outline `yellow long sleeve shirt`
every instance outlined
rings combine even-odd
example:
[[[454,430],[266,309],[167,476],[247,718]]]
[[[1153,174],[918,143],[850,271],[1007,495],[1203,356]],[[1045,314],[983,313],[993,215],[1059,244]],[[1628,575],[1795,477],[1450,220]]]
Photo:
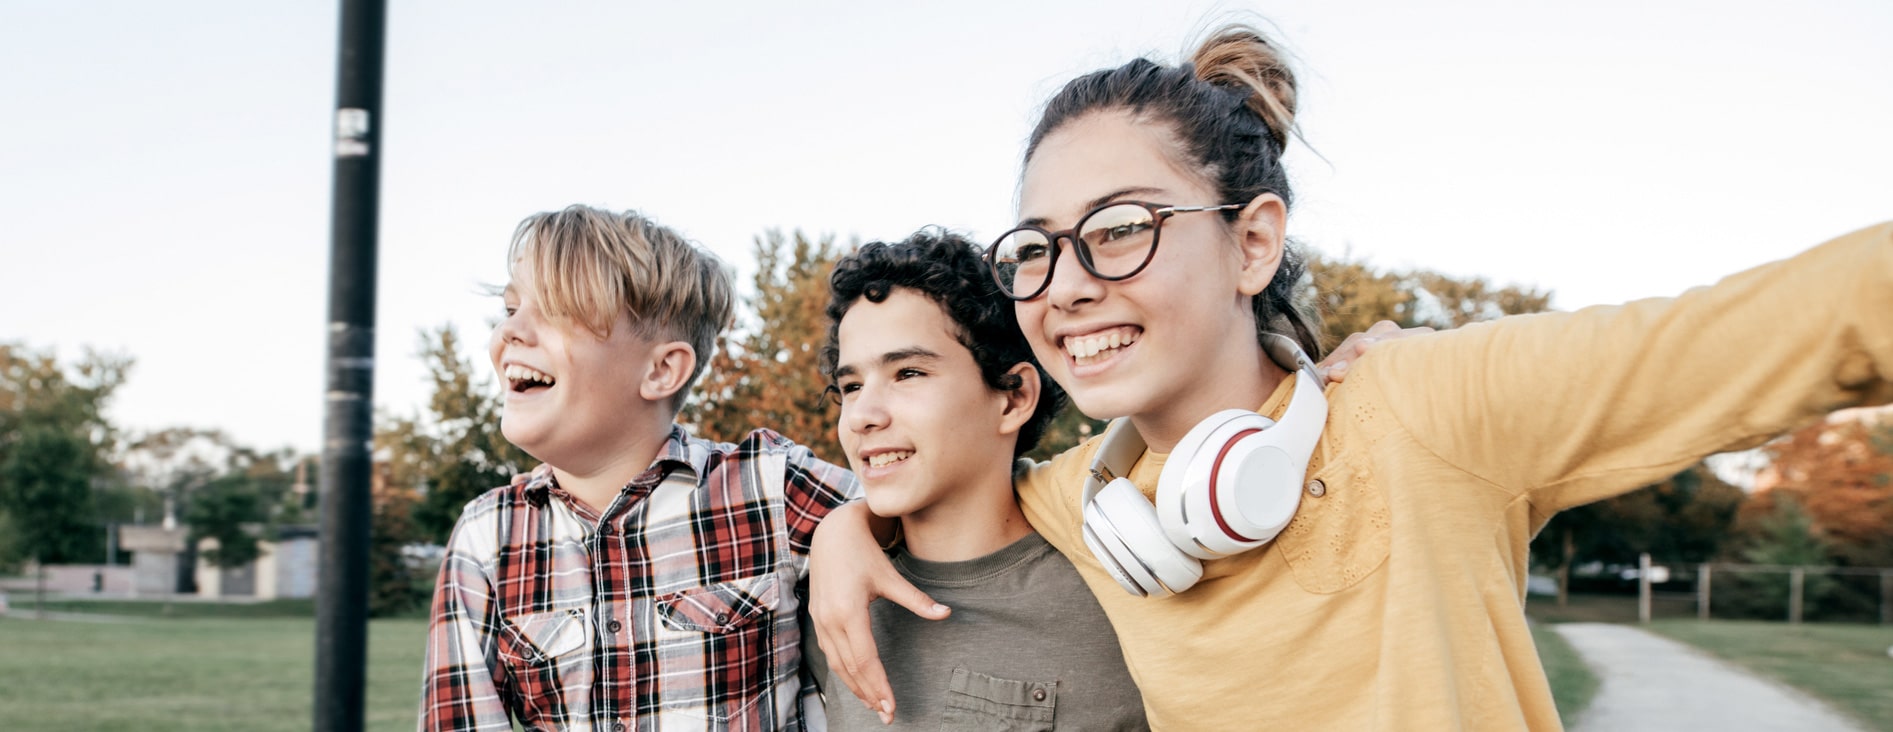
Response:
[[[1022,472],[1016,484],[1031,525],[1073,561],[1112,621],[1155,728],[1177,730],[1556,729],[1561,726],[1522,612],[1530,540],[1558,510],[1627,492],[1670,476],[1712,452],[1748,448],[1834,408],[1893,401],[1893,224],[1879,225],[1672,298],[1511,318],[1382,344],[1328,392],[1330,411],[1295,519],[1270,546],[1206,564],[1203,580],[1180,596],[1136,599],[1117,586],[1081,541],[1080,493],[1097,439]],[[1129,478],[1152,497],[1165,456],[1150,452]],[[1279,416],[1293,387],[1286,380],[1258,411]]]

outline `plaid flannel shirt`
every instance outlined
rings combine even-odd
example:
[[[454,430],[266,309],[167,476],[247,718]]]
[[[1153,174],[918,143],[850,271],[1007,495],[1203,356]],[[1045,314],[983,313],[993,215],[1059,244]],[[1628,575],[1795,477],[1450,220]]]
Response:
[[[469,503],[453,531],[438,581],[429,631],[420,730],[510,730],[509,712],[526,728],[609,732],[711,729],[765,730],[821,728],[820,701],[802,673],[796,583],[805,576],[814,527],[831,509],[858,493],[853,475],[770,431],[757,429],[738,445],[711,443],[675,427],[653,466],[625,487],[602,515],[566,494],[546,465]]]

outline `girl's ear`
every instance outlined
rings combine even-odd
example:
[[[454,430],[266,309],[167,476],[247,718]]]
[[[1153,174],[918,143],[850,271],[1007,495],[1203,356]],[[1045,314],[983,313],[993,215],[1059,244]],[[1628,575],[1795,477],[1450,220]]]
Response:
[[[694,349],[690,344],[681,341],[659,342],[653,346],[648,363],[648,368],[640,381],[639,391],[642,398],[654,402],[669,399],[680,391],[688,380],[697,363]]]
[[[1020,380],[1018,388],[998,392],[1004,403],[1000,424],[1001,434],[1015,434],[1028,422],[1036,410],[1041,393],[1041,385],[1038,369],[1026,362],[1020,362],[1007,372]]]
[[[1280,264],[1285,242],[1286,203],[1275,193],[1264,193],[1253,199],[1241,212],[1235,223],[1239,257],[1239,291],[1247,297],[1262,293],[1272,280]]]

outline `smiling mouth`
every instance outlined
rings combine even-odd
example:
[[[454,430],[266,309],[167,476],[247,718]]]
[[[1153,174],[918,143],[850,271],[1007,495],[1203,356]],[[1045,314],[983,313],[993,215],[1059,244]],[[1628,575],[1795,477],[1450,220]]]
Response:
[[[506,367],[503,374],[508,383],[509,391],[517,393],[526,393],[532,391],[551,387],[556,383],[556,379],[548,374],[521,365],[513,364]]]
[[[902,461],[912,456],[915,452],[911,451],[896,451],[880,453],[870,456],[866,461],[869,467],[880,467]]]
[[[1141,329],[1127,326],[1080,336],[1067,337],[1063,343],[1064,349],[1077,365],[1087,365],[1107,360],[1123,348],[1137,342],[1141,336]]]

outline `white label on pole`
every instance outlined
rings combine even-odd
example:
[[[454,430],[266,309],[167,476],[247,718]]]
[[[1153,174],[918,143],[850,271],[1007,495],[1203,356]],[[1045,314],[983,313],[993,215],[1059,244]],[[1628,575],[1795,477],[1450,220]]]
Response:
[[[361,157],[369,154],[368,136],[371,120],[368,110],[357,108],[342,108],[337,110],[335,153],[337,157]]]

